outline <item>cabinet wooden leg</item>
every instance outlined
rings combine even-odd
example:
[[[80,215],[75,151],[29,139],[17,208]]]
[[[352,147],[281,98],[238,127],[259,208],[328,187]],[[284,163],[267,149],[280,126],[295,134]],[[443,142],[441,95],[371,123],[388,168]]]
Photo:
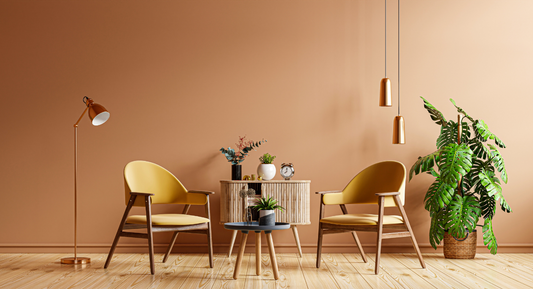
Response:
[[[238,231],[236,230],[233,231],[233,232],[231,241],[229,249],[228,257],[231,257],[231,255],[234,245]]]
[[[291,225],[291,226],[295,240],[297,245],[299,256],[302,257],[302,252],[301,245],[298,232],[296,225]]]
[[[238,279],[239,274],[241,266],[242,260],[244,253],[247,239],[248,235],[248,232],[242,232],[241,245],[240,243],[239,253],[237,257],[236,264],[233,277],[235,280]]]
[[[256,232],[255,236],[256,238],[255,244],[256,246],[256,275],[261,275],[261,232]]]
[[[266,237],[269,248],[270,257],[273,271],[274,275],[274,279],[277,280],[279,279],[279,275],[278,268],[274,246],[271,234],[269,231],[269,233],[265,232],[266,233]]]

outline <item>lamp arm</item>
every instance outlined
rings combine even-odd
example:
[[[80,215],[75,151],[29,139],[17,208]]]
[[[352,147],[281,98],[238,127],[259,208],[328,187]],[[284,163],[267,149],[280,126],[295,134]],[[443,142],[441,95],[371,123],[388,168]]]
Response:
[[[82,118],[89,108],[89,106],[87,106],[85,110],[83,112],[78,120],[74,125],[74,127],[77,127]]]

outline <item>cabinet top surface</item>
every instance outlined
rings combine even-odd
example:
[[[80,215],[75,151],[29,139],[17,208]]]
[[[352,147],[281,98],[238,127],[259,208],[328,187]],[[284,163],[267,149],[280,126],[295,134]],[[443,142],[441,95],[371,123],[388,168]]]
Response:
[[[221,183],[309,183],[312,181],[308,180],[271,180],[267,181],[261,180],[220,180]]]

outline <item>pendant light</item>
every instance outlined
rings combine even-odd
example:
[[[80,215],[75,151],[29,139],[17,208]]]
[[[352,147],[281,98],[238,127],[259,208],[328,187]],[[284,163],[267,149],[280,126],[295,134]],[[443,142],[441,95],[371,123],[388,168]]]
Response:
[[[405,123],[404,119],[400,114],[400,0],[398,0],[398,116],[395,117],[393,124],[393,144],[405,144]]]
[[[387,78],[387,20],[387,0],[385,0],[385,78],[382,78],[381,82],[380,83],[380,93],[379,106],[384,107],[390,107],[392,106],[391,93],[391,83],[389,78]]]

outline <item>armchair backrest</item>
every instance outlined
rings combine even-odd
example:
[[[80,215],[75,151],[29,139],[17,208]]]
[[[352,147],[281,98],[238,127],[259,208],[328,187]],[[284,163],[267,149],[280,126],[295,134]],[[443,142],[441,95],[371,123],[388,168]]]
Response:
[[[152,204],[180,204],[203,205],[207,203],[207,197],[202,194],[196,194],[188,193],[186,189],[178,179],[170,172],[157,164],[145,161],[137,160],[127,164],[124,169],[125,193],[125,200],[127,205],[130,198],[130,192],[146,193],[150,193],[154,194],[151,199]],[[144,206],[144,198],[137,198],[135,202],[134,206]]]
[[[400,198],[403,205],[405,202],[405,191],[406,169],[404,165],[397,161],[384,161],[372,165],[366,168],[354,177],[348,184],[340,194],[330,194],[324,195],[324,204],[378,204],[378,197],[374,194],[388,192],[400,192]],[[386,197],[384,206],[389,207],[396,206],[393,197]]]

